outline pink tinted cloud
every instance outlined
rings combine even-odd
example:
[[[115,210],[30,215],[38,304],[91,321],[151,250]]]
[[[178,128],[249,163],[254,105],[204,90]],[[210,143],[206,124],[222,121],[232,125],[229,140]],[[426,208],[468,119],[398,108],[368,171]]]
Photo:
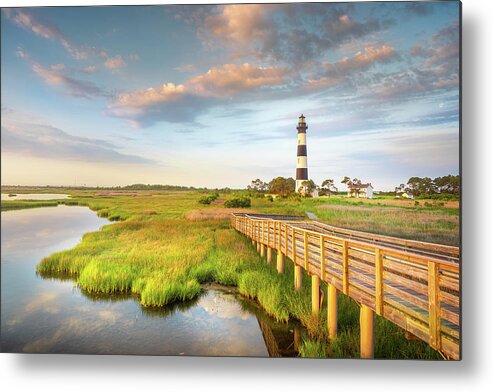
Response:
[[[119,55],[118,55],[114,57],[109,57],[105,60],[104,64],[105,68],[109,69],[110,70],[115,70],[126,66],[127,65],[123,58]]]
[[[363,51],[359,51],[352,57],[347,57],[334,63],[324,63],[325,68],[329,74],[345,74],[352,72],[365,70],[377,63],[385,63],[397,58],[398,55],[394,48],[386,44],[385,44],[380,47],[368,46]]]
[[[256,39],[266,39],[268,35],[273,34],[268,18],[270,13],[276,9],[276,5],[262,4],[236,4],[222,6],[222,13],[215,15],[211,15],[205,18],[204,25],[208,33],[225,41],[233,43],[247,44]]]
[[[361,51],[356,52],[352,57],[347,57],[335,62],[326,62],[322,64],[322,77],[309,79],[307,83],[305,83],[304,88],[310,90],[316,90],[335,86],[344,83],[355,74],[368,70],[373,66],[379,63],[386,63],[399,58],[397,51],[392,47],[386,44],[384,44],[379,47],[373,46],[366,47]]]
[[[280,85],[286,82],[287,70],[283,68],[269,67],[259,67],[246,63],[241,65],[231,64],[226,64],[220,67],[213,67],[205,73],[192,77],[182,84],[166,83],[159,86],[122,94],[116,97],[109,106],[109,114],[119,117],[126,118],[135,124],[139,124],[139,119],[153,119],[148,122],[152,122],[169,118],[188,116],[192,117],[198,113],[191,114],[189,108],[196,104],[198,108],[204,108],[216,104],[225,98],[235,96],[262,89]]]
[[[22,9],[3,9],[2,12],[11,20],[20,27],[33,33],[45,39],[56,41],[60,43],[69,53],[73,58],[80,60],[86,59],[89,54],[85,51],[72,45],[56,26],[42,21],[35,17],[32,13]]]
[[[27,61],[31,66],[32,71],[44,82],[49,85],[61,87],[65,94],[78,97],[87,98],[92,98],[98,96],[109,96],[104,91],[92,83],[87,81],[76,79],[68,75],[65,65],[60,63],[50,65],[49,68],[32,59],[28,53],[22,50],[18,50],[16,53],[17,56]]]
[[[250,64],[246,63],[240,65],[230,64],[226,64],[221,67],[213,67],[206,73],[192,78],[186,83],[194,92],[200,95],[214,95],[212,96],[234,95],[259,88],[282,84],[285,80],[287,73],[287,69],[283,67],[257,67]]]

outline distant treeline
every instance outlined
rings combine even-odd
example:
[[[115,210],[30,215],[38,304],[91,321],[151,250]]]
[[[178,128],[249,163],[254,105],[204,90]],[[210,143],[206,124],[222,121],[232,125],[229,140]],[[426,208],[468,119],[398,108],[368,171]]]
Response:
[[[410,177],[406,184],[401,184],[395,188],[395,193],[398,194],[402,192],[406,192],[417,198],[430,199],[451,199],[459,197],[460,193],[460,175],[449,175],[441,177],[437,177],[434,179],[427,177]]]
[[[227,187],[223,188],[214,188],[186,186],[175,185],[149,184],[131,184],[133,185],[119,186],[52,186],[48,185],[44,186],[32,186],[10,185],[2,185],[2,188],[9,189],[34,189],[38,188],[49,189],[55,189],[60,190],[60,189],[83,190],[178,190],[176,191],[185,190],[192,190],[205,191],[212,190],[226,192],[233,190]]]

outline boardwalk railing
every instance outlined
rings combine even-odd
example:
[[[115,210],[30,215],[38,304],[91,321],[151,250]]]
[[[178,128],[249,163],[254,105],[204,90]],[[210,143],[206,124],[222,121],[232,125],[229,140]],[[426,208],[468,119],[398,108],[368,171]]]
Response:
[[[448,246],[407,240],[338,228],[317,222],[305,221],[303,217],[234,213],[232,217],[232,224],[235,229],[251,238],[263,255],[267,252],[268,261],[272,260],[272,250],[277,251],[278,272],[283,272],[284,257],[291,259],[295,266],[295,288],[301,288],[301,267],[312,277],[312,308],[314,312],[319,312],[319,279],[328,284],[328,318],[329,338],[337,333],[337,291],[349,296],[361,304],[361,357],[373,358],[373,313],[379,315],[398,325],[410,334],[426,342],[448,359],[460,359],[460,279],[459,248]]]

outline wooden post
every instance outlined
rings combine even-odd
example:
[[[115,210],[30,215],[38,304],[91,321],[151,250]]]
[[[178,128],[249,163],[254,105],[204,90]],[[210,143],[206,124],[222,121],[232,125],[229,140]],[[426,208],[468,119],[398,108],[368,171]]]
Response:
[[[383,261],[381,253],[379,248],[376,248],[375,251],[375,308],[378,315],[383,315],[383,303],[384,305],[383,296]]]
[[[267,262],[270,263],[272,262],[272,249],[271,247],[267,247]]]
[[[328,298],[327,302],[328,312],[328,318],[327,316],[329,339],[334,338],[337,334],[338,307],[337,306],[337,290],[334,285],[329,283],[328,286]]]
[[[368,359],[372,359],[374,356],[374,345],[373,332],[374,314],[373,310],[369,307],[361,303],[360,314],[360,354],[361,358]]]
[[[301,289],[302,285],[302,271],[301,266],[299,266],[295,264],[294,267],[294,280],[295,290],[298,291]]]
[[[261,223],[261,243],[264,244],[264,240],[265,236],[264,232],[265,228],[265,220],[262,220]]]
[[[285,251],[284,253],[287,258],[288,256],[288,235],[287,233],[288,229],[286,224],[285,227]]]
[[[281,239],[282,241],[281,232],[281,222],[278,222],[278,250],[280,251],[282,247],[282,246]]]
[[[292,234],[292,259],[295,265],[296,265],[297,254],[296,249],[296,237],[295,230],[293,227]]]
[[[348,287],[349,283],[348,276],[348,258],[347,241],[343,241],[342,246],[342,263],[343,283],[343,293],[347,295],[348,295]]]
[[[430,346],[437,350],[440,350],[441,319],[440,315],[439,278],[439,268],[437,263],[430,261],[428,263],[428,290],[429,312],[429,342]]]
[[[257,252],[260,252],[261,246],[260,242],[257,242],[256,247],[257,245]]]
[[[266,246],[262,243],[261,242],[260,249],[260,253],[261,257],[264,257],[265,256],[265,252]]]
[[[311,289],[312,293],[312,313],[313,315],[317,315],[319,314],[320,306],[320,283],[319,276],[317,275],[312,275],[312,285]]]
[[[273,248],[277,248],[276,245],[277,236],[276,238],[277,229],[277,222],[274,221],[272,224],[272,246]]]
[[[305,230],[304,235],[304,261],[305,269],[308,273],[309,271],[309,264],[308,245],[308,234]]]
[[[324,239],[323,235],[320,235],[320,273],[321,279],[324,283],[326,281],[326,277],[325,260],[325,252]]]
[[[298,328],[296,327],[294,327],[293,336],[293,347],[296,352],[298,352],[299,348],[300,336],[300,332]]]
[[[284,271],[284,256],[280,250],[277,253],[277,269],[278,273],[283,273]]]

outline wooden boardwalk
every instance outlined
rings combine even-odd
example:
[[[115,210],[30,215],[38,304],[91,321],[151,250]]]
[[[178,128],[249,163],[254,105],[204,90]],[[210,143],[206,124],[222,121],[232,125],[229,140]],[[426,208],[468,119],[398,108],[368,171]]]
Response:
[[[295,266],[295,288],[301,288],[301,268],[312,277],[312,309],[315,314],[319,311],[319,280],[328,284],[328,318],[329,338],[337,334],[337,292],[348,295],[361,305],[360,323],[361,331],[361,355],[364,359],[373,357],[373,313],[388,319],[414,336],[426,342],[448,359],[460,360],[460,277],[459,248],[455,247],[408,240],[339,228],[293,216],[232,213],[232,224],[234,228],[252,239],[263,256],[266,252],[269,262],[272,258],[272,251],[276,251],[278,271],[283,272],[284,257],[291,259]]]

